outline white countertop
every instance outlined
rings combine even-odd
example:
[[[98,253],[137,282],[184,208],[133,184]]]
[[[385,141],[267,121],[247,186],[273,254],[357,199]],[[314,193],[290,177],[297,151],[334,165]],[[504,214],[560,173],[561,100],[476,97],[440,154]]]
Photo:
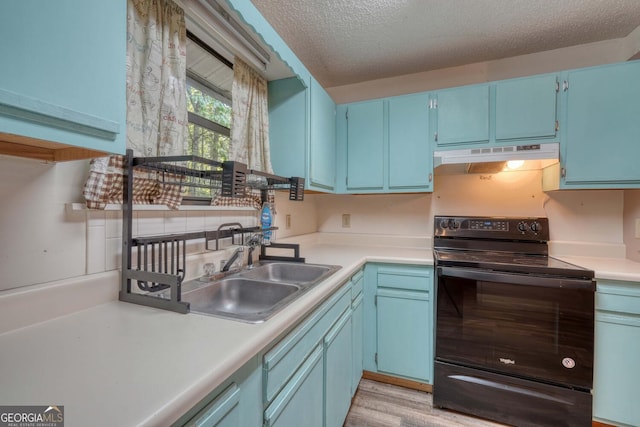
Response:
[[[356,245],[321,243],[311,240],[302,244],[302,253],[309,263],[342,265],[342,269],[262,324],[251,324],[194,314],[185,315],[117,301],[113,301],[37,324],[0,334],[0,404],[64,405],[66,422],[69,426],[84,425],[100,426],[169,425],[258,353],[298,322],[366,262],[391,262],[429,265],[433,263],[431,249],[422,245],[415,247],[374,246],[367,243]]]
[[[431,242],[423,238],[370,237],[350,238],[317,234],[287,240],[300,242],[302,255],[310,263],[342,265],[342,269],[262,324],[251,324],[196,314],[185,315],[113,300],[63,316],[0,334],[0,404],[65,405],[66,422],[70,426],[83,425],[102,426],[164,426],[174,421],[242,366],[297,323],[311,310],[319,304],[366,262],[385,262],[433,265]],[[597,279],[620,280],[640,282],[640,263],[616,258],[561,256],[563,260],[594,270]],[[111,291],[104,294],[113,296]]]
[[[592,257],[578,256],[559,256],[558,258],[562,260],[594,271],[596,280],[612,280],[638,282],[640,283],[640,263],[622,258]]]

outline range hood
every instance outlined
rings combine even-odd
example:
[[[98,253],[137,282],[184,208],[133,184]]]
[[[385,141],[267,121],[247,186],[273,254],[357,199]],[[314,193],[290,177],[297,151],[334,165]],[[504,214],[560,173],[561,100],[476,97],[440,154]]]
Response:
[[[494,173],[503,170],[504,166],[507,161],[518,160],[547,160],[557,162],[559,159],[559,143],[547,143],[545,144],[517,145],[493,147],[482,147],[465,149],[443,150],[434,152],[434,167],[445,165],[456,165],[467,164],[466,173]]]

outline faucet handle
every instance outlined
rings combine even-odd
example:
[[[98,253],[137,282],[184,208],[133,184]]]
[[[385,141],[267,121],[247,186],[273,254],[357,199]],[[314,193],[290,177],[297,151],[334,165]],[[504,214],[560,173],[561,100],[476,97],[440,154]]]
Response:
[[[247,242],[247,246],[251,247],[249,248],[254,248],[259,245],[262,244],[263,240],[263,236],[261,234],[255,233],[257,234],[252,234],[249,238]]]
[[[204,272],[206,276],[212,276],[216,271],[216,267],[214,263],[205,263],[203,267]]]

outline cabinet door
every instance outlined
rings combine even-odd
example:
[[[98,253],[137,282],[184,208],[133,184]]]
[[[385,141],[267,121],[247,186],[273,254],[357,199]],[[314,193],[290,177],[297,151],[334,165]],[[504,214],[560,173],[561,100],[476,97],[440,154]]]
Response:
[[[269,123],[270,121],[269,132],[272,167],[275,173],[282,176],[306,177],[306,157],[307,123],[306,118],[308,91],[296,77],[289,78],[272,81],[268,83]]]
[[[640,182],[640,168],[637,163],[640,158],[640,122],[638,114],[640,110],[640,61],[631,62],[568,72],[567,111],[566,135],[563,139],[566,146],[566,154],[564,168],[565,175],[564,184],[591,184],[591,188],[613,187],[637,187]]]
[[[445,146],[454,144],[475,143],[489,142],[489,85],[478,85],[440,91],[435,94],[436,107],[431,109],[432,114],[436,115],[434,135],[437,146]]]
[[[352,318],[352,351],[353,363],[351,389],[351,396],[355,395],[363,372],[363,294],[361,294],[353,301]]]
[[[428,108],[429,98],[428,94],[421,94],[417,95],[409,95],[390,99],[388,105],[389,127],[389,189],[408,188],[427,188],[431,189],[433,168],[432,163],[432,155],[429,144],[429,112]]]
[[[347,190],[370,189],[382,189],[384,184],[384,105],[382,100],[349,105],[347,110]]]
[[[552,138],[556,136],[556,113],[557,79],[556,75],[544,75],[533,77],[496,82],[496,140],[504,140],[530,138]]]
[[[0,18],[0,56],[3,60],[0,76],[0,132],[101,151],[124,154],[126,142],[125,134],[126,94],[126,1],[58,0],[50,2],[25,0],[16,2],[3,2]]]
[[[379,288],[377,292],[377,343],[378,371],[428,382],[432,382],[432,374],[433,358],[431,349],[432,335],[432,324],[430,303],[427,293],[386,289]]]
[[[298,427],[303,420],[305,426],[314,427],[323,427],[323,347],[321,343],[313,352],[292,378],[287,385],[265,411],[264,420],[264,427]]]
[[[310,87],[310,119],[309,184],[315,186],[330,190],[334,190],[336,171],[336,126],[335,113],[336,105],[326,91],[312,77]]]
[[[640,381],[640,370],[637,365],[640,358],[640,318],[631,315],[627,316],[617,313],[597,313],[595,327],[594,401],[593,414],[595,418],[624,425],[636,426],[640,425],[640,407],[637,403],[637,386]]]
[[[338,427],[342,426],[348,412],[351,400],[352,358],[352,339],[351,310],[349,309],[343,315],[325,337],[325,427]]]

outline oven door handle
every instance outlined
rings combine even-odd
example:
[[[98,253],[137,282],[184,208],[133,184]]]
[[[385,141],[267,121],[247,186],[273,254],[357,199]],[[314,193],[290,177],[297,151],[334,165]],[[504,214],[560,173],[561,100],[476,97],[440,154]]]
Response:
[[[452,277],[472,280],[487,281],[512,284],[554,288],[561,288],[591,291],[595,291],[595,282],[588,279],[580,279],[562,278],[508,273],[456,267],[448,267],[438,266],[437,271],[438,277]]]

